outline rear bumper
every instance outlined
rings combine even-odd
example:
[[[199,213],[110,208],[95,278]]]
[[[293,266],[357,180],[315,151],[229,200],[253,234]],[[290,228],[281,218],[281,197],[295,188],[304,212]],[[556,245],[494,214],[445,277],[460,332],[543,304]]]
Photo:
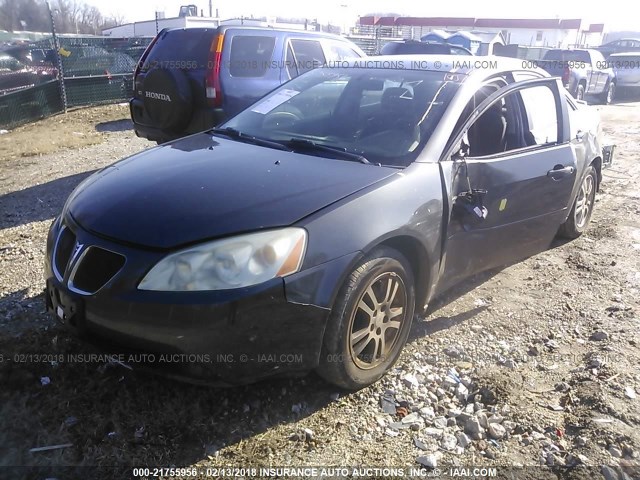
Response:
[[[178,131],[168,131],[155,127],[151,118],[149,118],[145,111],[143,101],[133,97],[129,102],[131,119],[134,125],[134,130],[137,136],[143,138],[160,143],[164,143],[173,140],[192,134],[204,131],[214,127],[224,121],[226,117],[223,109],[203,108],[196,108],[192,113],[192,118],[186,127]]]

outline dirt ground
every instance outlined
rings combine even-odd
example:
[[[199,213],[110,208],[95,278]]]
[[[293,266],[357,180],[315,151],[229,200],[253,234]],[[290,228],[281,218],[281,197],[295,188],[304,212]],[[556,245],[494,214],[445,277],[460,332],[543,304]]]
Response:
[[[51,153],[34,156],[17,139],[46,122],[0,136],[0,457],[0,466],[104,466],[101,476],[116,478],[109,469],[119,465],[131,477],[130,466],[228,467],[271,466],[336,466],[417,467],[427,455],[450,477],[452,468],[468,465],[483,467],[496,466],[502,478],[640,479],[640,415],[640,319],[640,102],[600,107],[605,132],[617,146],[614,166],[606,171],[589,231],[576,241],[555,243],[549,250],[517,264],[470,279],[433,303],[426,318],[415,322],[409,342],[396,368],[377,384],[356,393],[337,392],[314,375],[225,390],[187,385],[131,371],[115,364],[65,361],[65,354],[92,351],[68,335],[44,310],[42,269],[47,228],[73,187],[91,171],[151,145],[135,137],[125,122],[107,123],[98,136],[103,143],[80,148],[75,143]],[[469,387],[473,416],[484,410],[504,426],[506,434],[475,439],[463,448],[443,448],[447,432],[460,435],[452,410],[464,407],[443,386],[461,390],[460,382]],[[117,119],[118,113],[109,107],[66,124],[66,116],[55,117],[60,132],[97,130],[93,123]],[[407,429],[395,427],[409,411],[428,419]],[[383,412],[381,400],[387,394],[407,411]],[[30,448],[63,444],[68,447],[32,453]],[[86,470],[83,478],[98,478],[98,472]],[[32,136],[45,136],[45,128]],[[438,418],[447,424],[440,429]]]
[[[106,137],[106,133],[130,124],[130,116],[128,104],[123,104],[74,109],[65,114],[56,115],[31,124],[24,125],[0,136],[0,159],[7,160],[18,158],[37,156],[53,153],[61,150],[77,148],[101,143]]]

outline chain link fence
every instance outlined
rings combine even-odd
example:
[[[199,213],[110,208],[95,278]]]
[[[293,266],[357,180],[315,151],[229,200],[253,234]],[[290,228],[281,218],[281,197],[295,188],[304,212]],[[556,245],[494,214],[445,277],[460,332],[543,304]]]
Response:
[[[68,108],[121,102],[129,99],[132,95],[133,74],[139,58],[153,38],[117,38],[73,35],[57,37],[58,46],[56,50],[53,36],[38,40],[15,42],[0,49],[0,129],[10,129],[64,111]]]

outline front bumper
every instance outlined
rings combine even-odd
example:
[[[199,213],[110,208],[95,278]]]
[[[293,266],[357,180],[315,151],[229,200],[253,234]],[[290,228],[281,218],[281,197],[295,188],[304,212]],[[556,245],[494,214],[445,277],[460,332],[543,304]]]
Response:
[[[53,223],[49,234],[45,267],[48,310],[80,337],[107,353],[115,354],[133,369],[152,369],[164,375],[210,384],[242,384],[273,376],[304,374],[317,366],[329,308],[288,301],[284,279],[275,279],[257,286],[241,289],[213,292],[154,292],[137,290],[137,284],[144,275],[167,252],[151,252],[115,243],[90,234],[68,219],[65,226],[74,232],[76,245],[81,245],[80,250],[97,247],[123,255],[127,260],[120,270],[93,294],[82,293],[69,281],[74,262],[81,262],[82,254],[71,256],[66,267],[55,268],[53,254],[62,226],[59,219]],[[301,291],[318,288],[318,283],[301,271],[299,280],[287,278],[298,298]],[[323,279],[327,275],[314,275]]]

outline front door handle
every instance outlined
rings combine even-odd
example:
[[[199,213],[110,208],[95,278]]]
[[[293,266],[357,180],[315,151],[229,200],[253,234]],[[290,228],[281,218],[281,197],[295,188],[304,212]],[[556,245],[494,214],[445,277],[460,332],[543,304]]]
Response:
[[[571,176],[575,172],[575,168],[572,166],[555,165],[553,169],[547,172],[547,176],[555,180],[559,180],[566,177]]]

